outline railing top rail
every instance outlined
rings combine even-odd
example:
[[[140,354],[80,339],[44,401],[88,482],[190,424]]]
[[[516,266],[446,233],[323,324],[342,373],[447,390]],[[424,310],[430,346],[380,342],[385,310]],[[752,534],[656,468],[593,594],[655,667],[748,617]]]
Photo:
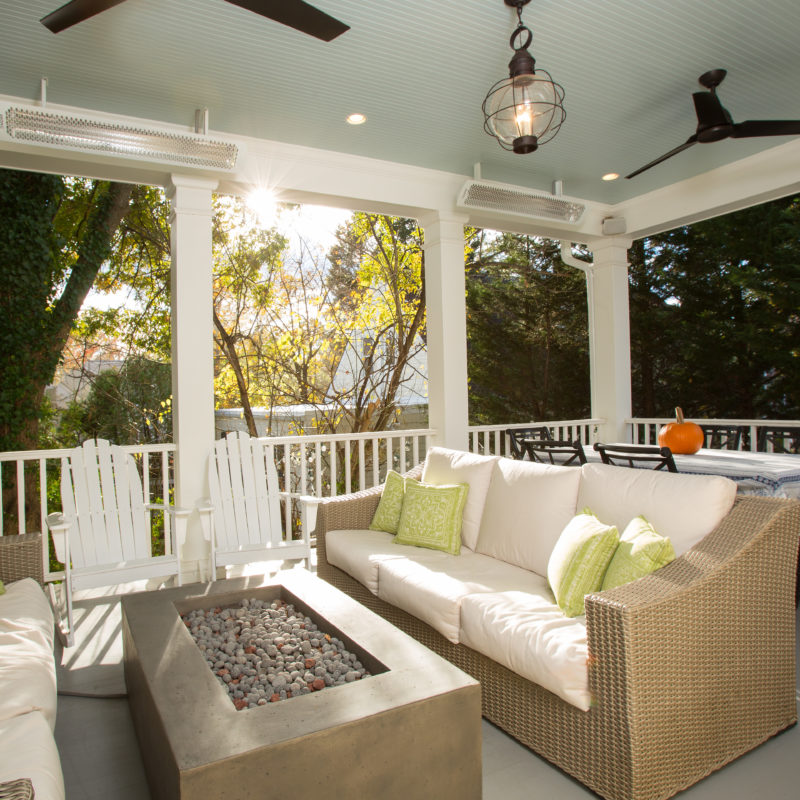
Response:
[[[535,426],[544,426],[595,425],[604,424],[605,420],[601,418],[582,418],[584,419],[562,420],[552,420],[534,421],[519,423],[493,424],[491,425],[473,425],[469,426],[469,432],[475,432],[501,430],[523,428]]]
[[[259,441],[269,445],[278,445],[303,443],[312,444],[318,443],[343,442],[358,440],[364,440],[368,441],[376,439],[395,438],[422,436],[430,437],[435,435],[436,431],[432,429],[401,429],[386,431],[374,431],[361,433],[324,434],[276,436],[259,437]]]
[[[0,452],[0,462],[47,459],[59,459],[66,456],[73,448],[62,448],[58,449],[46,449],[22,451],[12,451]],[[133,454],[148,453],[173,452],[175,448],[175,443],[160,443],[156,444],[125,445],[121,448],[126,452]]]
[[[686,415],[686,420],[697,421],[706,424],[735,425],[760,426],[783,427],[800,427],[800,420],[755,419],[729,418],[710,418]],[[629,424],[665,424],[675,421],[674,417],[637,417],[624,420]]]

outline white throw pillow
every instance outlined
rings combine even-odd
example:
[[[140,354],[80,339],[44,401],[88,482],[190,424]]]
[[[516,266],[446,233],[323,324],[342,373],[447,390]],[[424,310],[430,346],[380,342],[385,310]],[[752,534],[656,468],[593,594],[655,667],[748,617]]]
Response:
[[[428,452],[421,480],[425,484],[436,485],[469,484],[469,489],[463,513],[463,522],[461,534],[461,545],[472,550],[476,548],[486,497],[498,457],[482,455],[439,447],[432,447]]]
[[[590,463],[582,466],[577,506],[581,508],[588,507],[602,521],[623,530],[632,519],[643,515],[661,535],[670,538],[677,556],[688,550],[713,530],[729,512],[735,500],[737,488],[734,481],[724,477],[674,473]]]
[[[573,467],[562,467],[502,458],[498,463],[487,495],[477,548],[479,552],[546,576],[550,555],[563,529],[575,514],[581,471]]]

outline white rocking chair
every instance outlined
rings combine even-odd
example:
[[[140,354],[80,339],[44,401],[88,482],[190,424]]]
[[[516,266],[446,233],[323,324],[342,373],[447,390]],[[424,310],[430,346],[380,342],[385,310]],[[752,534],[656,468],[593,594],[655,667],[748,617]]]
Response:
[[[242,432],[231,432],[223,439],[216,440],[209,462],[208,471],[210,497],[199,509],[205,536],[210,542],[211,580],[216,580],[218,567],[272,560],[303,559],[308,567],[310,560],[310,541],[305,507],[315,498],[301,498],[301,539],[284,539],[280,499],[291,502],[289,495],[279,491],[279,481],[274,459],[274,448]]]
[[[122,583],[128,581],[175,575],[181,586],[179,545],[185,538],[186,522],[190,510],[167,505],[146,503],[136,461],[120,447],[99,439],[89,440],[62,459],[61,489],[62,513],[47,515],[46,524],[52,536],[57,558],[65,565],[63,585],[65,610],[62,614],[62,635],[68,647],[74,643],[72,595],[76,590]],[[165,540],[166,555],[153,556],[149,511],[160,510],[170,514],[169,538]]]

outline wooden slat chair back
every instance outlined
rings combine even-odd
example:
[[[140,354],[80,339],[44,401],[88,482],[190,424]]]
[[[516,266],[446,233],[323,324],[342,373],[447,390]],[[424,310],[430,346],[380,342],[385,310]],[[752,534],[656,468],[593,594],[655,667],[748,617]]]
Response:
[[[75,590],[117,584],[129,581],[175,575],[179,586],[181,582],[178,542],[185,540],[186,519],[190,511],[167,505],[146,503],[140,475],[135,460],[120,447],[99,439],[89,440],[62,459],[61,490],[62,513],[48,515],[46,522],[53,538],[57,557],[65,566],[63,586],[65,608],[64,637],[71,645],[73,632],[72,609],[72,594]],[[165,555],[153,555],[150,518],[150,511],[162,511],[170,513],[170,524],[164,523],[171,536],[165,543]]]
[[[305,559],[307,564],[310,557],[309,537],[304,525],[301,540],[291,539],[291,534],[284,537],[281,508],[281,497],[273,447],[251,437],[245,432],[235,431],[216,441],[208,466],[210,501],[201,509],[201,518],[211,546],[211,576],[215,579],[218,567],[270,560]],[[287,495],[284,501],[292,502]]]

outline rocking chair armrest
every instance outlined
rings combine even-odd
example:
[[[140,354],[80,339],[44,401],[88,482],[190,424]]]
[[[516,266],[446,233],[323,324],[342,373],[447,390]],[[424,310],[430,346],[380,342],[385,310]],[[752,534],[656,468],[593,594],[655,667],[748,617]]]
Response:
[[[167,512],[174,516],[183,517],[187,516],[192,513],[192,509],[164,504],[151,504],[145,504],[145,508],[148,510],[155,510]]]

